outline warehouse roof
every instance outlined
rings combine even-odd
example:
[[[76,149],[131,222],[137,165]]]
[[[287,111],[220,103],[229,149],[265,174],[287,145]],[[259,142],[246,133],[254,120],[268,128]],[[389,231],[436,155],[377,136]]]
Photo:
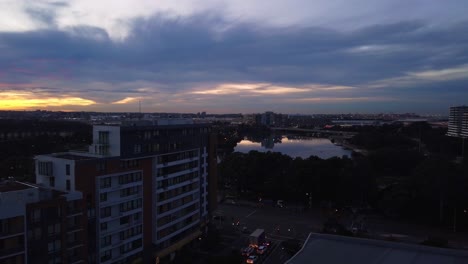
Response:
[[[407,244],[393,242],[332,235],[320,234],[311,233],[299,252],[286,262],[288,264],[318,263],[337,264],[345,263],[352,264],[391,264],[395,263],[402,264],[439,264],[451,263],[455,264],[468,263],[468,251],[449,249],[437,248],[419,245]]]

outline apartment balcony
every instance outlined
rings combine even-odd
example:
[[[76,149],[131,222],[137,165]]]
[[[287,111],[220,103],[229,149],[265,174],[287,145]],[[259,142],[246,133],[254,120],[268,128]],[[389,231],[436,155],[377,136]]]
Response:
[[[121,217],[121,214],[119,213],[115,213],[104,217],[101,216],[99,220],[99,223],[107,222],[112,220],[117,219]]]
[[[11,228],[6,232],[0,232],[0,239],[5,239],[11,237],[17,236],[20,235],[24,235],[24,228],[22,227],[14,227],[16,228]]]
[[[71,233],[81,231],[79,230],[83,230],[83,226],[79,224],[76,224],[72,225],[68,225],[67,228],[67,233]]]
[[[79,208],[67,208],[67,217],[72,217],[77,216],[83,214],[83,209]]]
[[[196,209],[194,209],[194,211],[189,212],[175,219],[173,219],[169,222],[163,225],[159,226],[156,227],[157,232],[158,231],[161,230],[170,226],[181,222],[194,215],[198,214],[200,211],[200,209],[198,208]]]
[[[194,168],[190,168],[175,172],[162,175],[158,175],[156,179],[158,180],[162,180],[176,177],[193,172],[197,171],[198,169],[198,167],[192,167]]]
[[[83,262],[85,262],[83,258],[79,256],[70,256],[68,257],[67,258],[67,262],[71,264],[85,263]]]
[[[83,242],[78,240],[74,240],[76,241],[67,241],[67,242],[66,246],[67,250],[72,250],[76,248],[78,248],[84,246]]]
[[[119,184],[112,186],[100,187],[99,192],[101,193],[115,191],[122,189],[129,188],[127,187],[141,186],[142,184],[142,180],[138,181],[136,181],[127,183]]]
[[[163,237],[164,238],[158,239],[156,243],[159,244],[181,233],[197,225],[200,225],[200,219],[197,219],[191,223],[179,229],[168,235]]]
[[[156,166],[157,169],[161,168],[178,165],[186,163],[197,160],[200,158],[197,156],[195,157],[188,157],[183,159],[167,162],[158,163]]]
[[[199,177],[195,177],[179,183],[171,185],[172,186],[166,186],[157,188],[156,191],[157,194],[170,190],[172,190],[183,186],[186,185],[190,184],[194,182],[199,181]]]
[[[121,217],[134,214],[140,212],[142,212],[142,207],[138,207],[140,208],[135,208],[127,211],[123,211],[119,212],[119,217]]]
[[[156,206],[163,205],[174,201],[189,195],[192,195],[198,192],[199,192],[199,188],[195,188],[195,189],[185,192],[173,197],[163,200],[159,200],[156,202]]]
[[[0,260],[6,258],[12,257],[18,255],[26,253],[24,247],[13,247],[15,248],[11,248],[1,249],[0,252]],[[1,260],[0,262],[2,262]]]
[[[128,251],[121,253],[121,255],[115,258],[112,258],[112,262],[116,262],[120,260],[122,260],[139,252],[143,251],[143,246],[136,248],[129,251]],[[103,262],[102,262],[100,263],[105,263]],[[108,263],[107,261],[106,263]]]
[[[141,189],[138,193],[130,195],[124,197],[120,197],[117,199],[110,199],[104,202],[100,202],[100,207],[104,207],[116,205],[121,203],[140,198],[142,198],[142,193]]]
[[[100,247],[100,251],[105,251],[110,249],[117,248],[126,243],[128,243],[136,239],[142,239],[143,237],[142,233],[138,234],[136,234],[125,239],[120,240],[119,238],[118,240],[108,244],[107,245],[103,245]]]
[[[165,212],[157,214],[158,218],[161,218],[168,215],[178,211],[186,208],[192,205],[200,202],[200,199],[198,198],[192,201],[177,207],[169,210]],[[196,209],[199,210],[201,209]]]
[[[134,227],[139,225],[142,224],[142,220],[138,220],[136,221],[130,221],[129,223],[120,225],[119,227],[114,228],[106,230],[100,231],[100,235],[102,236],[107,235],[118,233],[131,227]]]

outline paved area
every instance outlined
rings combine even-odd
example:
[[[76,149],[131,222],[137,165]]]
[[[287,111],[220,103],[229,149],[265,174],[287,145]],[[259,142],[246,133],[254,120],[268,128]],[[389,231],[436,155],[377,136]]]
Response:
[[[261,257],[259,263],[284,263],[291,256],[281,248],[281,242],[290,239],[297,239],[304,242],[310,232],[318,232],[321,228],[323,219],[318,212],[299,212],[295,209],[288,208],[268,207],[264,207],[258,208],[253,205],[246,205],[220,204],[216,214],[223,215],[224,220],[219,219],[213,220],[217,227],[221,232],[223,238],[226,253],[229,251],[236,250],[240,251],[241,248],[248,246],[248,237],[255,229],[260,228],[265,230],[267,240],[273,242],[267,254]]]
[[[224,220],[213,220],[222,233],[226,253],[236,251],[240,252],[240,249],[248,245],[248,237],[251,232],[258,228],[265,229],[267,239],[273,242],[272,246],[267,256],[262,257],[258,263],[274,264],[279,263],[284,263],[291,256],[281,248],[281,242],[293,238],[304,242],[310,232],[320,232],[326,219],[318,209],[311,209],[304,211],[298,208],[282,208],[269,206],[257,207],[255,203],[243,202],[238,202],[235,204],[220,204],[217,211],[218,215],[223,215]],[[427,227],[414,224],[410,224],[389,220],[379,216],[370,216],[365,218],[365,224],[369,237],[384,239],[391,239],[404,242],[418,243],[430,236],[443,237],[449,240],[452,247],[468,249],[468,234],[464,233],[454,233],[447,229]],[[347,226],[351,221],[345,218],[343,221]]]

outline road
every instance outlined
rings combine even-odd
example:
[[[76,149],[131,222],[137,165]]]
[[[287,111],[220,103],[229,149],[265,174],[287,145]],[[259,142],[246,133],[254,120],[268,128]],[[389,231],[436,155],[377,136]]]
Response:
[[[215,221],[216,225],[221,229],[222,236],[226,243],[227,250],[239,250],[248,245],[248,237],[251,232],[258,228],[265,229],[267,240],[274,242],[274,246],[270,250],[267,256],[263,257],[259,263],[274,264],[279,263],[283,263],[291,257],[280,247],[281,242],[290,239],[305,240],[310,232],[320,232],[325,219],[318,209],[313,209],[303,212],[301,210],[289,208],[269,207],[268,206],[257,208],[254,203],[246,203],[242,205],[236,204],[220,204],[217,211],[218,214],[224,215],[225,221]],[[366,227],[369,232],[367,236],[372,238],[397,240],[402,242],[419,243],[430,236],[439,237],[443,237],[449,240],[449,245],[456,248],[463,248],[468,249],[468,233],[454,233],[446,229],[439,229],[415,224],[411,224],[390,220],[380,216],[369,216],[364,219],[366,219]],[[346,226],[349,222],[348,220],[344,220]],[[244,227],[248,230],[243,232]]]
[[[263,257],[260,263],[274,264],[275,263],[283,263],[291,257],[281,249],[280,243],[285,240],[292,239],[305,240],[310,232],[319,232],[322,226],[323,220],[319,213],[312,211],[299,213],[297,210],[289,208],[267,207],[258,208],[251,206],[243,206],[228,204],[220,204],[216,213],[224,216],[225,221],[217,220],[214,221],[216,225],[221,231],[226,248],[225,250],[239,250],[248,245],[248,237],[251,232],[258,228],[264,229],[268,240],[273,242],[268,255]],[[247,231],[243,231],[246,227]]]

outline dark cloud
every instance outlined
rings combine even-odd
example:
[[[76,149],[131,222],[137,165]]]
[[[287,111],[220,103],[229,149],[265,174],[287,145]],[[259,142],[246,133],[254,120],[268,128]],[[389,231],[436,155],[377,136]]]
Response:
[[[326,28],[308,27],[263,28],[248,23],[231,25],[221,18],[208,14],[201,14],[186,18],[169,18],[162,16],[134,20],[131,24],[131,33],[125,40],[113,41],[104,29],[85,26],[69,28],[65,30],[41,30],[16,33],[0,33],[0,67],[2,82],[46,82],[49,78],[70,84],[62,89],[74,92],[104,93],[113,90],[123,93],[140,93],[141,85],[131,86],[135,82],[157,83],[157,90],[181,91],[201,84],[235,82],[264,82],[288,85],[303,85],[314,83],[355,86],[363,93],[405,98],[418,94],[436,95],[444,92],[441,82],[419,85],[416,81],[411,87],[391,86],[378,90],[366,88],[368,84],[381,80],[404,76],[408,73],[434,69],[439,70],[457,67],[468,62],[468,22],[460,23],[442,28],[430,26],[422,21],[412,21],[372,26],[350,32],[342,32]],[[46,23],[53,23],[53,14],[36,10],[29,14]],[[450,87],[466,87],[466,79],[461,79]],[[93,83],[117,84],[113,86],[93,88]],[[467,91],[460,88],[452,88],[461,94],[467,95]]]

